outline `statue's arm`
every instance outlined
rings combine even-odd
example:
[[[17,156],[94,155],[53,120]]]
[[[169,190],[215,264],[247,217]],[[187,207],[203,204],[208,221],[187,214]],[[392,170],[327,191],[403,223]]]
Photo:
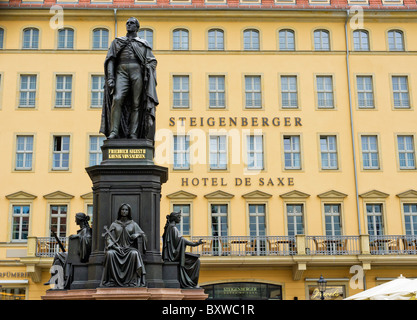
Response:
[[[115,85],[115,59],[110,57],[107,63],[107,83],[110,88],[113,88]]]

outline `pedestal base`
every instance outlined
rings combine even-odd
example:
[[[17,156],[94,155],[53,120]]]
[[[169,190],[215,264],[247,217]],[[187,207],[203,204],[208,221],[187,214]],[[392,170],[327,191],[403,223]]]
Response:
[[[208,296],[202,288],[192,289],[168,288],[118,288],[103,288],[79,290],[51,290],[47,291],[45,296],[42,296],[42,300],[206,300]]]

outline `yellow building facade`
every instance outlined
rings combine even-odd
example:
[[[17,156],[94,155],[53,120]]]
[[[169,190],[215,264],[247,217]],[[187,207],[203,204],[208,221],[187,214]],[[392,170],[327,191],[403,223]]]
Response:
[[[125,35],[125,21],[133,15],[140,20],[142,36],[151,43],[157,60],[158,97],[155,163],[169,168],[168,182],[162,186],[161,209],[161,226],[165,225],[165,215],[175,209],[183,212],[181,230],[185,236],[195,240],[202,238],[206,244],[193,250],[201,255],[200,284],[213,299],[249,298],[299,300],[318,299],[317,282],[321,274],[327,281],[326,299],[341,299],[398,276],[416,277],[417,200],[415,84],[417,73],[416,11],[407,6],[372,9],[373,3],[357,8],[346,2],[343,8],[307,3],[308,9],[301,9],[296,2],[274,8],[239,5],[235,7],[206,4],[189,11],[191,3],[162,5],[158,3],[130,8],[119,4],[84,8],[57,3],[63,7],[54,11],[42,3],[17,9],[14,3],[3,1],[0,13],[0,77],[0,138],[2,149],[0,161],[0,280],[2,298],[40,299],[50,287],[45,285],[57,246],[51,246],[51,227],[64,239],[77,231],[74,215],[78,212],[92,213],[92,184],[84,168],[98,163],[103,136],[99,134],[104,60],[108,46],[114,37]]]

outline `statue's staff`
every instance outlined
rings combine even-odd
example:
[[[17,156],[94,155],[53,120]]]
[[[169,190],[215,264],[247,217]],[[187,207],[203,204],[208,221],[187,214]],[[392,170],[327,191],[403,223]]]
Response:
[[[53,236],[56,240],[59,246],[62,251],[62,252],[66,252],[65,248],[63,244],[60,240],[56,233],[51,229],[51,232]]]

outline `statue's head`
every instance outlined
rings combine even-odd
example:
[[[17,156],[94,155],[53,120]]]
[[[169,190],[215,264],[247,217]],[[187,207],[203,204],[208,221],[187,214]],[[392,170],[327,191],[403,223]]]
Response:
[[[86,225],[88,225],[88,221],[90,220],[90,217],[84,213],[80,212],[78,213],[77,213],[75,217],[76,217],[76,223],[81,226]]]
[[[140,24],[138,20],[134,17],[131,17],[127,20],[126,24],[126,28],[128,32],[135,31],[133,32],[138,32],[139,28],[140,28]]]
[[[179,223],[181,219],[181,211],[177,212],[171,212],[171,214],[167,216],[167,217],[170,222],[175,221],[177,223]]]
[[[128,204],[123,204],[119,207],[117,219],[119,220],[123,217],[125,217],[129,220],[132,220],[132,210],[130,205]]]

